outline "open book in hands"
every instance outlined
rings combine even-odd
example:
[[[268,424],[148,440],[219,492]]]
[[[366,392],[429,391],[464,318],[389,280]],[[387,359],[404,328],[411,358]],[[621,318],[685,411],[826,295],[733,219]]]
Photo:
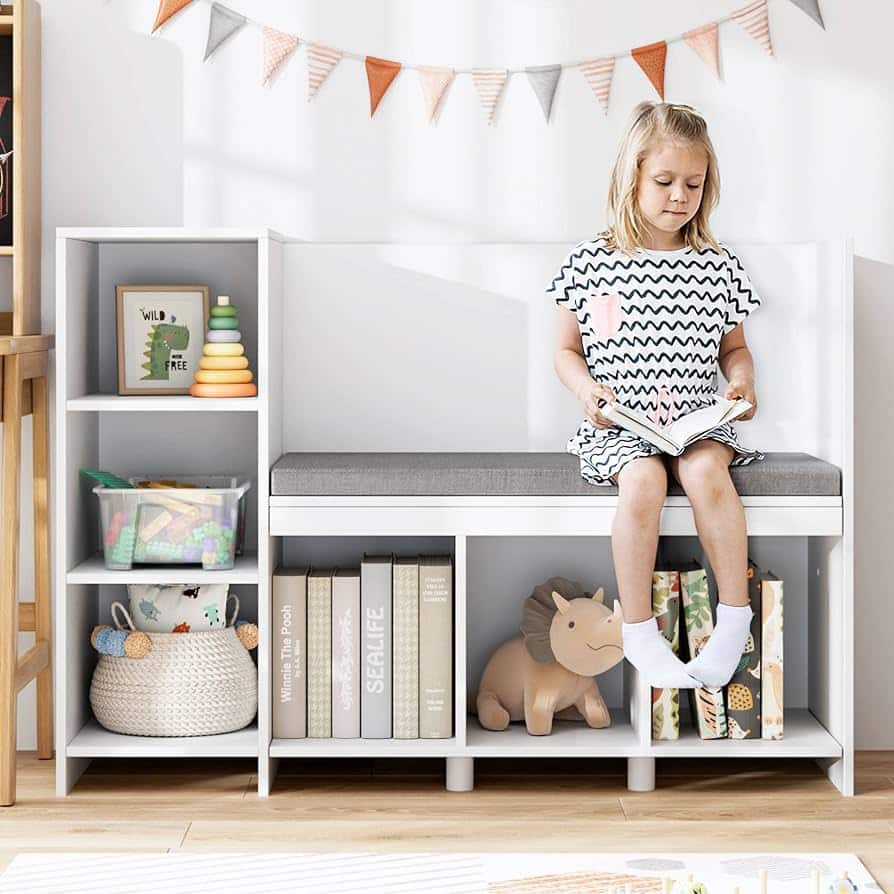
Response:
[[[619,426],[638,435],[664,452],[676,456],[681,455],[686,447],[702,435],[746,412],[753,405],[743,398],[729,400],[715,393],[713,404],[686,414],[667,426],[661,426],[641,412],[617,402],[606,402],[600,409],[602,415]]]

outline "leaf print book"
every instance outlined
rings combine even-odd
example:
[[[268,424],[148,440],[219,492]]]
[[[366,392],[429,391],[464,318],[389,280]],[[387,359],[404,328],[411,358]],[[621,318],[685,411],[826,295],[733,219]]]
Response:
[[[658,420],[662,417],[657,411],[654,419],[639,411],[618,402],[606,402],[601,409],[602,414],[620,427],[636,434],[666,453],[676,456],[680,455],[688,445],[706,433],[746,412],[753,405],[745,399],[729,400],[718,394],[713,394],[714,403],[682,416],[669,425],[661,425]]]

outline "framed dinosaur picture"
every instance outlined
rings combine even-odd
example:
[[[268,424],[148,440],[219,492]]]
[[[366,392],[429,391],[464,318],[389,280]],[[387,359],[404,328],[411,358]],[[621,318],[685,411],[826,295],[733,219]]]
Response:
[[[206,324],[209,313],[209,288],[202,285],[117,285],[116,291],[118,380],[118,394],[123,395],[151,394],[156,395],[188,394],[202,354]]]

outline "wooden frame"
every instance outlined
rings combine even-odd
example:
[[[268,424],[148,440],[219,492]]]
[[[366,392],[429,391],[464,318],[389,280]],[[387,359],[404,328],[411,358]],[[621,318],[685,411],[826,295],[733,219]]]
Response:
[[[135,387],[128,384],[128,368],[127,343],[126,296],[133,293],[164,293],[177,294],[193,293],[202,295],[202,319],[200,333],[203,341],[210,310],[209,286],[201,285],[117,285],[116,290],[116,318],[118,377],[118,395],[189,395],[189,383],[177,388],[165,387]],[[185,371],[191,376],[198,367],[198,359],[201,355],[201,347],[192,340],[193,336],[188,333],[190,353],[196,358],[195,368]]]

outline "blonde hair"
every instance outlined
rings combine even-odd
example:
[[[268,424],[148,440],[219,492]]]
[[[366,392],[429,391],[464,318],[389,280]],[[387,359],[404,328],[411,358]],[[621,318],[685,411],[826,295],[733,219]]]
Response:
[[[609,246],[630,254],[645,243],[647,229],[637,199],[638,174],[643,160],[659,141],[666,140],[701,148],[707,156],[707,167],[702,198],[697,214],[682,228],[683,241],[697,252],[709,246],[720,252],[720,246],[710,231],[709,216],[719,200],[720,182],[717,159],[708,133],[706,120],[692,107],[678,104],[641,102],[635,108],[621,142],[611,175],[607,208],[608,228],[601,234]]]

